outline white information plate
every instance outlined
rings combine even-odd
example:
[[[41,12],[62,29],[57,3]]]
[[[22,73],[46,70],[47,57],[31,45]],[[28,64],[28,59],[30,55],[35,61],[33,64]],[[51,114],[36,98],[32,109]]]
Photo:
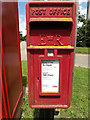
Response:
[[[41,65],[41,86],[42,84],[41,91],[43,93],[58,93],[59,91],[59,67],[60,61],[58,60],[42,60]]]

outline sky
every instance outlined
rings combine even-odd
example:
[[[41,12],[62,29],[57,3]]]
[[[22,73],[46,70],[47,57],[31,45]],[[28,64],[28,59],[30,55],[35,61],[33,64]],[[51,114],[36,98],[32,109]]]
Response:
[[[26,4],[28,1],[29,0],[25,0],[25,2],[18,2],[19,18],[19,31],[22,31],[22,35],[25,36],[26,34]],[[85,15],[86,17],[87,9],[87,0],[79,0],[79,5],[80,13]],[[81,21],[78,25],[78,27],[82,26],[82,25]],[[19,1],[20,1],[21,0],[19,0]]]

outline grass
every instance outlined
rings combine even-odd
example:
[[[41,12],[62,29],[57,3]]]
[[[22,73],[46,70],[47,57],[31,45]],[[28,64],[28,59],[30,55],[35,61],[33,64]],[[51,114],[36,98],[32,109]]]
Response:
[[[27,73],[28,75],[27,70],[27,62],[26,61],[22,61],[22,76],[23,86],[28,86],[28,78]]]
[[[32,109],[29,107],[28,100],[29,102],[28,98],[28,94],[24,96],[24,101],[22,107],[23,112],[22,113],[22,118],[33,118],[31,119],[35,118],[38,118],[39,116],[39,109]]]
[[[88,70],[87,68],[75,67],[74,72],[74,78],[73,83],[72,92],[71,107],[67,109],[61,109],[60,112],[60,118],[87,118],[88,116]],[[22,114],[22,118],[38,118],[39,113],[39,109],[31,109],[28,104],[28,94],[24,96],[24,101],[22,107],[23,112]],[[28,85],[27,77],[27,66],[26,68],[27,64],[26,61],[24,61],[22,62],[22,66],[23,72],[22,70],[23,76],[26,78],[24,79],[23,80],[23,85],[27,85]],[[27,84],[25,84],[25,80],[27,83]]]
[[[90,48],[88,47],[76,47],[76,53],[89,54],[90,54]]]
[[[75,67],[74,76],[72,91],[71,107],[67,109],[62,109],[61,112],[61,118],[87,118],[88,116],[88,69],[79,67]]]

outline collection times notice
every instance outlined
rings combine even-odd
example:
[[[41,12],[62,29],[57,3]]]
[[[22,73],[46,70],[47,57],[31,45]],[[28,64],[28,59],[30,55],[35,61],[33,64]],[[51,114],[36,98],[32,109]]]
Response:
[[[59,62],[61,61],[57,60],[42,60],[41,69],[41,85],[42,85],[41,89],[42,93],[58,93],[59,91]]]

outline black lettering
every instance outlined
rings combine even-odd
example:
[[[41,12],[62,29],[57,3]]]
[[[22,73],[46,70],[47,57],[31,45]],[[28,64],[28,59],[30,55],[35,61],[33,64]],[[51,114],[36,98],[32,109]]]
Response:
[[[63,9],[63,14],[66,15],[67,11],[66,13],[66,9]]]
[[[35,11],[33,8],[32,12],[32,16],[35,12]]]
[[[38,13],[38,9],[36,9],[35,14],[38,15],[39,11]]]
[[[52,8],[50,8],[49,14],[52,15],[53,13]]]
[[[68,7],[67,11],[67,15],[70,15],[70,9]]]

